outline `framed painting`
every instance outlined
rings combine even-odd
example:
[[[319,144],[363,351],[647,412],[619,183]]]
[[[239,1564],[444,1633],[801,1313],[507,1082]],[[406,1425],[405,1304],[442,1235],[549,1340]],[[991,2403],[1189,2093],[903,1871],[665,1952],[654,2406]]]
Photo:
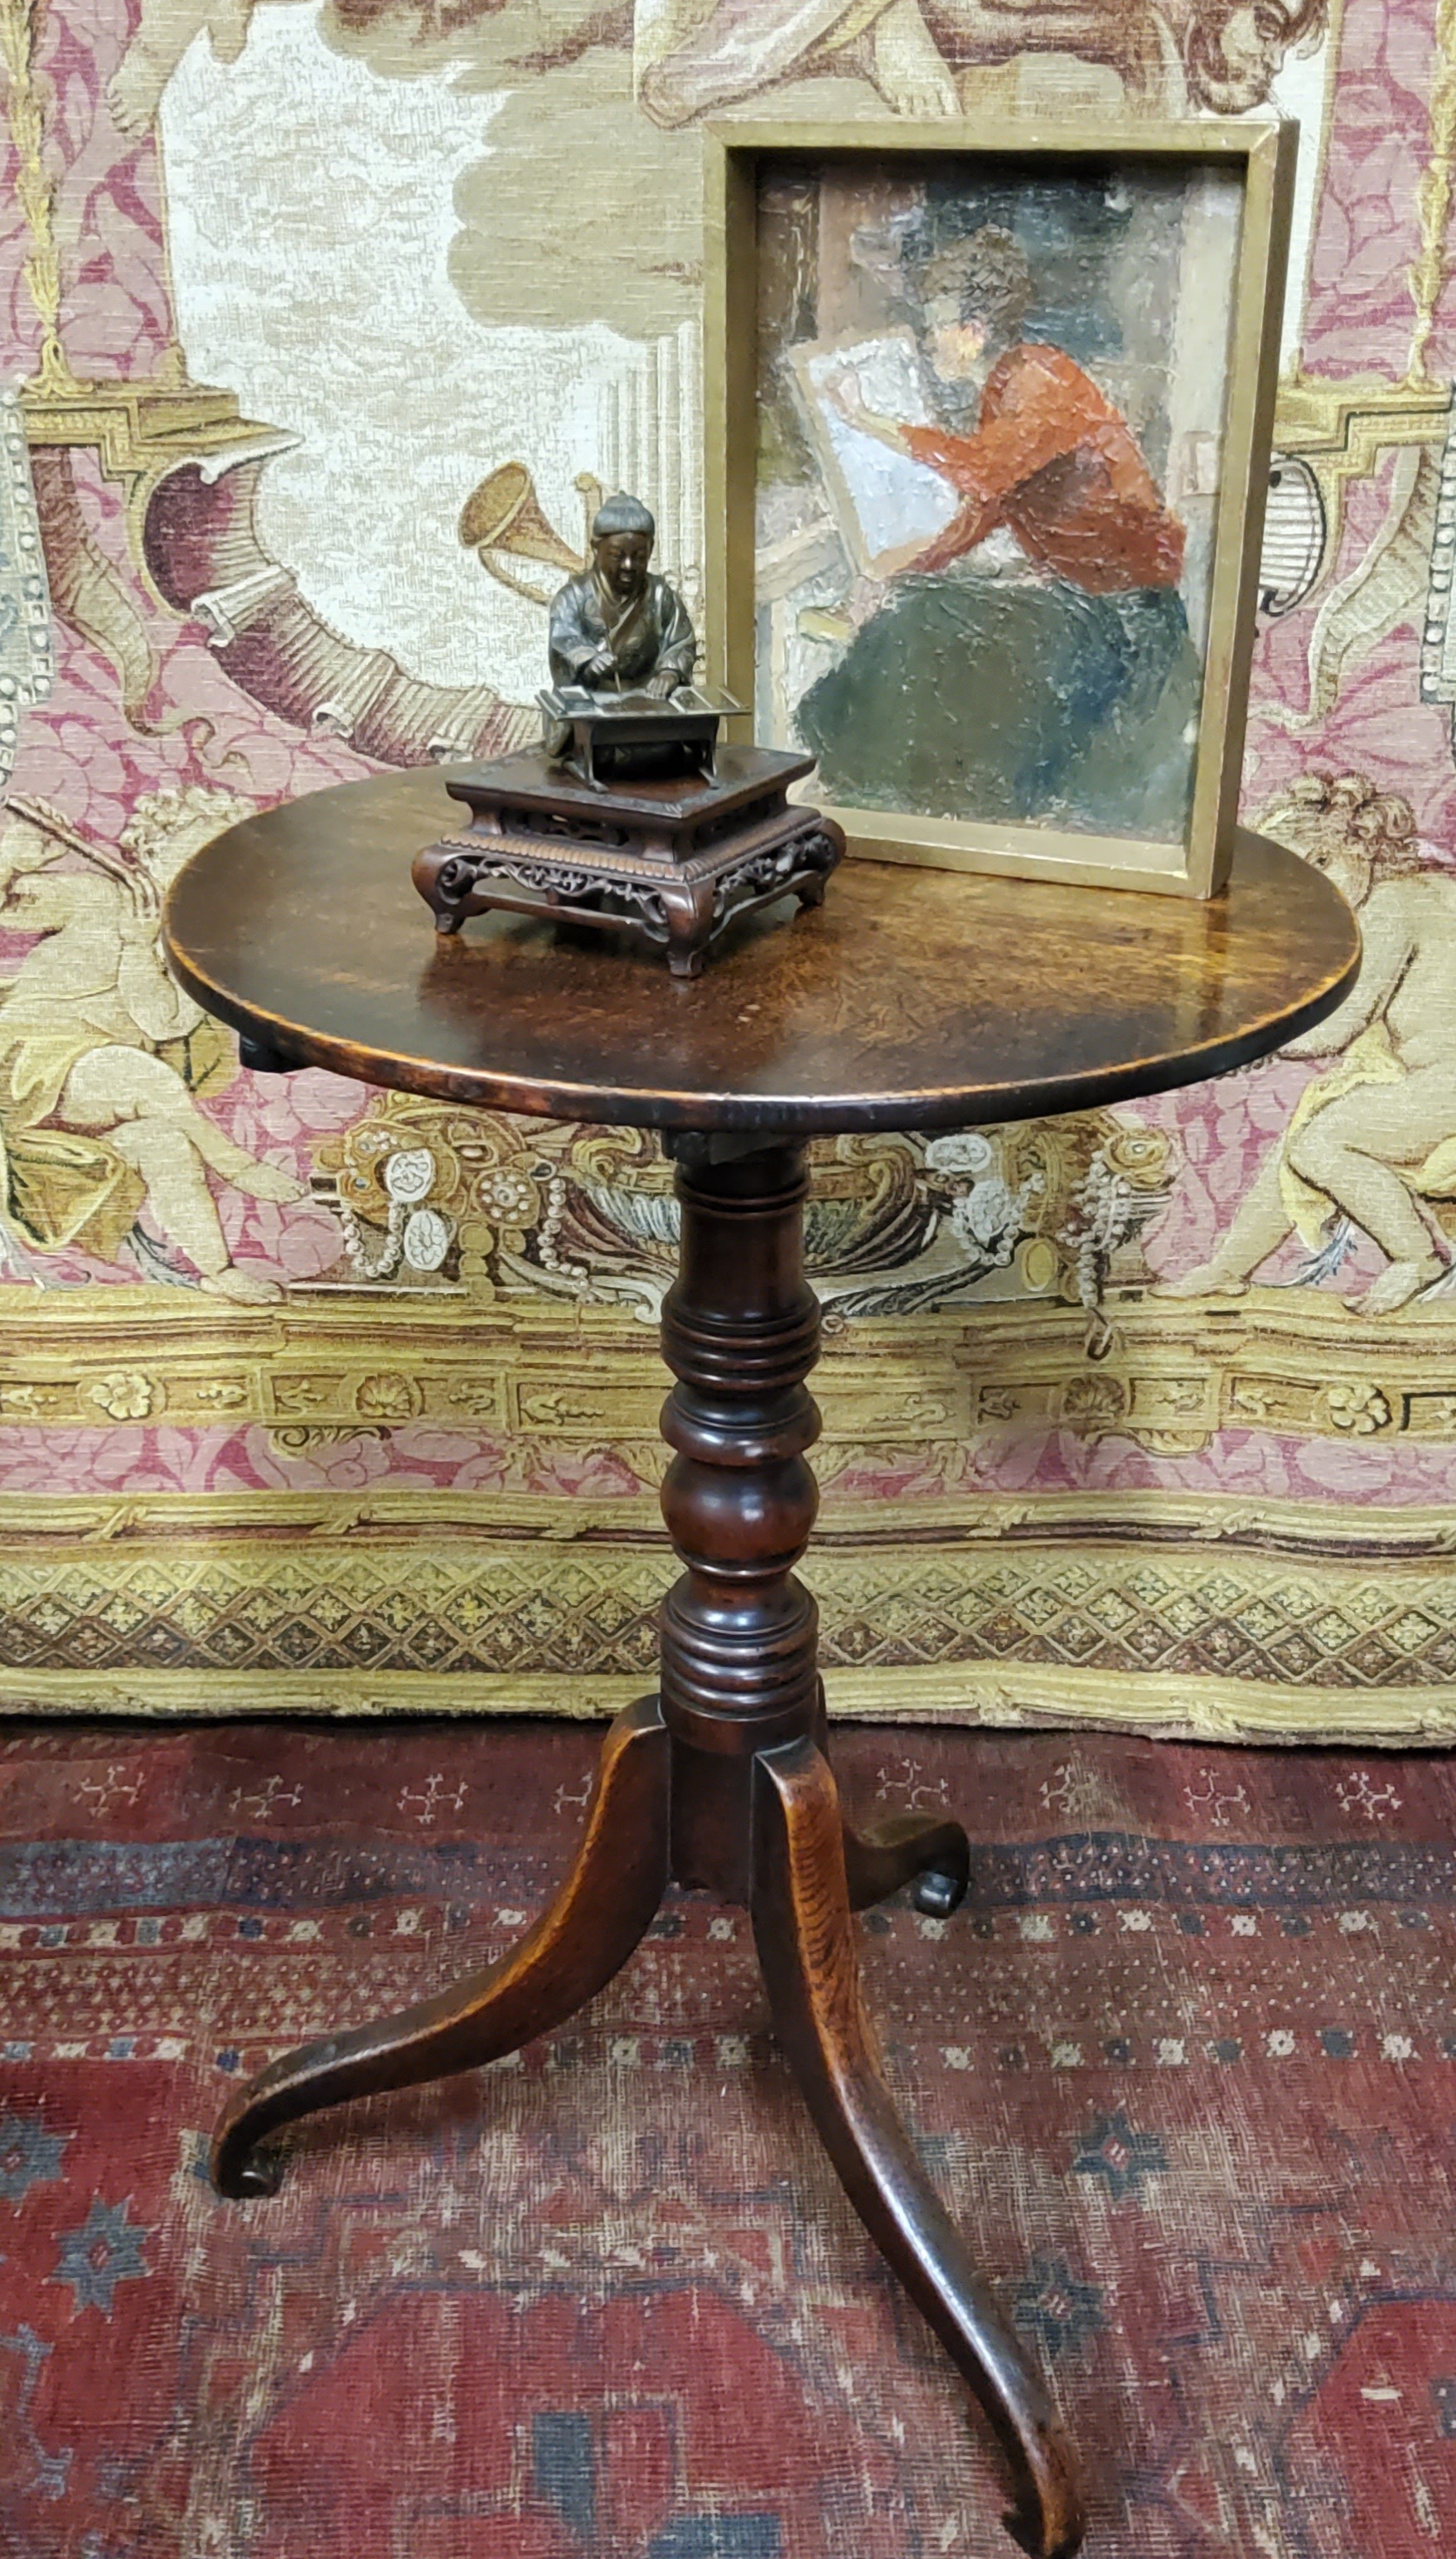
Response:
[[[863,856],[1211,896],[1226,876],[1236,820],[1297,136],[1290,124],[1208,120],[1173,126],[720,126],[708,134],[706,413],[708,674],[752,709],[758,740],[814,752],[812,790]]]

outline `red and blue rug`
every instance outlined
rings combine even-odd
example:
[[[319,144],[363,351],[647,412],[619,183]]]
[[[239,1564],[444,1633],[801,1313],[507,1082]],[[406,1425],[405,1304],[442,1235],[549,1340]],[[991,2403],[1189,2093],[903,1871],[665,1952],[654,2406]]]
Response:
[[[341,2113],[301,2132],[277,2199],[223,2204],[204,2178],[205,2135],[226,2084],[296,2038],[402,2003],[510,1942],[564,1869],[600,1734],[577,1727],[21,1729],[0,1742],[0,2552],[10,2559],[989,2559],[1000,2550],[998,2473],[947,2366],[882,2270],[819,2157],[770,2037],[744,1916],[678,1895],[620,1982],[567,2032],[483,2074]],[[1436,1757],[1229,1752],[1109,1738],[852,1729],[836,1744],[847,1796],[862,1809],[954,1806],[977,1843],[970,1904],[945,1924],[896,1903],[862,1921],[867,1988],[922,2155],[1052,2380],[1093,2481],[1091,2550],[1117,2559],[1430,2559],[1456,2532],[1456,1761]]]

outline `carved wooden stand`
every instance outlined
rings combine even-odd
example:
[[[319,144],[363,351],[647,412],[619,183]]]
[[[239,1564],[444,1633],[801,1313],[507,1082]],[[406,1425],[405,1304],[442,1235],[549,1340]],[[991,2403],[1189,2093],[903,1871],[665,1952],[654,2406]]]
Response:
[[[532,748],[447,782],[449,793],[473,812],[469,829],[442,837],[416,854],[411,875],[443,935],[455,934],[468,917],[496,909],[626,935],[666,958],[673,976],[697,977],[710,948],[731,924],[794,895],[801,907],[817,905],[844,850],[844,833],[832,820],[788,799],[789,788],[813,772],[812,757],[756,747],[726,747],[712,766],[660,778],[586,780]],[[613,722],[619,731],[693,728],[691,716],[676,712],[653,720]]]
[[[213,2175],[224,2195],[271,2193],[281,2163],[261,2146],[283,2124],[345,2100],[481,2065],[559,2026],[610,1980],[638,1946],[669,1882],[748,1905],[779,2035],[836,2172],[867,2228],[981,2403],[1009,2458],[1017,2495],[1007,2529],[1041,2559],[1075,2551],[1084,2528],[1075,2469],[1046,2392],[1001,2324],[989,2292],[924,2175],[877,2066],[873,2036],[861,2010],[851,1913],[915,1881],[921,1908],[946,1914],[964,1896],[970,1852],[960,1825],[906,1817],[863,1834],[844,1821],[826,1754],[813,1600],[792,1571],[808,1542],[818,1497],[806,1456],[820,1424],[804,1381],[818,1353],[818,1305],[801,1273],[802,1147],[786,1139],[687,1137],[675,1140],[682,1219],[679,1276],[663,1306],[663,1353],[678,1381],[663,1407],[662,1431],[675,1453],[662,1490],[662,1511],[684,1571],[661,1610],[660,1693],[622,1714],[610,1730],[574,1870],[555,1902],[507,1958],[402,2015],[314,2042],[272,2064],[226,2108],[216,2137]]]

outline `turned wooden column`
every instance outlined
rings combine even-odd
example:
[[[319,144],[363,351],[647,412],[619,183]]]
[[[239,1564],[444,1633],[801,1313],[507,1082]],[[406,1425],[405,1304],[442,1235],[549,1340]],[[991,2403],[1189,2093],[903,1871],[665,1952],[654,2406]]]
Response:
[[[662,1308],[662,1350],[678,1382],[664,1402],[660,1429],[674,1453],[661,1490],[662,1514],[684,1571],[662,1605],[659,1708],[674,1741],[672,1871],[677,1881],[745,1902],[749,1896],[750,1761],[765,1747],[814,1731],[818,1717],[815,1603],[794,1571],[808,1541],[817,1509],[817,1485],[804,1453],[818,1436],[821,1418],[803,1383],[818,1354],[820,1308],[801,1272],[802,1209],[807,1187],[801,1145],[782,1140],[750,1153],[693,1139],[678,1142],[676,1183],[682,1217],[678,1275]]]

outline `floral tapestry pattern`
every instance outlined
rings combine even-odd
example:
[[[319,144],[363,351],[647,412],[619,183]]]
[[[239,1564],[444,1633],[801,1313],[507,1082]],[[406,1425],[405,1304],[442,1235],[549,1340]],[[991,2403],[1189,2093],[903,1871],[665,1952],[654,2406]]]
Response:
[[[394,766],[502,751],[530,735],[548,593],[604,489],[639,488],[657,514],[661,561],[701,616],[700,128],[709,116],[1296,115],[1303,129],[1242,811],[1332,875],[1361,912],[1367,960],[1335,1019],[1259,1067],[1161,1100],[1043,1124],[817,1145],[809,1262],[828,1316],[820,1587],[837,1706],[863,1714],[1138,1721],[1145,1729],[1379,1737],[1449,1732],[1452,1625],[1443,1582],[1456,1518],[1456,439],[1450,437],[1456,21],[1447,0],[1087,0],[1071,9],[970,0],[698,0],[395,7],[351,0],[0,0],[6,366],[0,441],[0,1527],[7,1593],[0,1703],[23,1710],[611,1706],[641,1682],[667,1561],[656,1524],[655,1314],[673,1263],[675,1202],[655,1137],[467,1114],[312,1073],[260,1078],[166,975],[156,941],[161,895],[191,850],[247,810]]]

